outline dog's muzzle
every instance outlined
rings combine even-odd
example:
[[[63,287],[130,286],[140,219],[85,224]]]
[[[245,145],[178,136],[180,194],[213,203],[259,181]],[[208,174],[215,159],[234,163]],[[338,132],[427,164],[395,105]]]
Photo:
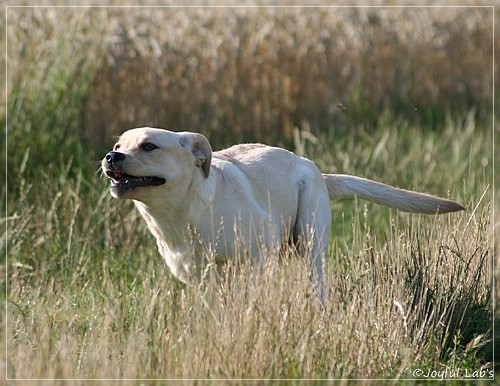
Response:
[[[131,175],[123,171],[122,160],[123,162],[126,158],[125,154],[115,151],[111,151],[105,155],[105,162],[103,162],[103,170],[106,176],[111,179],[111,189],[115,196],[121,197],[126,193],[141,187],[148,187],[157,186],[165,184],[166,180],[163,178],[152,176],[139,177]]]

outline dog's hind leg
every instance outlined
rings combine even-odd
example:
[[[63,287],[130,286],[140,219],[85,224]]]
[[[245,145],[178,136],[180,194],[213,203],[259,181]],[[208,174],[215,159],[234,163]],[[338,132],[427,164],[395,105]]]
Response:
[[[294,230],[294,235],[297,245],[298,250],[309,260],[311,272],[311,280],[319,291],[321,300],[323,303],[324,291],[323,268],[323,262],[327,255],[329,234],[330,233],[331,219],[330,201],[325,185],[316,181],[305,180],[302,185],[299,191],[299,197],[297,218]]]

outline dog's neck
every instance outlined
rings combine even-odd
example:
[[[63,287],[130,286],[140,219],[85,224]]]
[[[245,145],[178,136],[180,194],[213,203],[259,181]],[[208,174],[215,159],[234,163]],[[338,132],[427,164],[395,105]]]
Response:
[[[149,228],[156,237],[162,239],[172,248],[177,249],[189,242],[189,234],[191,228],[197,228],[199,223],[202,221],[212,204],[215,191],[215,176],[213,175],[203,181],[197,181],[192,185],[199,185],[190,190],[194,193],[185,197],[183,201],[172,205],[167,201],[142,202],[134,200],[134,204],[145,220]],[[207,185],[202,189],[201,184]],[[204,192],[203,196],[200,192]]]
[[[200,224],[206,220],[210,212],[215,192],[215,183],[216,175],[215,171],[208,178],[194,179],[192,193],[182,202],[174,206],[158,201],[147,203],[134,200],[134,204],[145,220],[151,233],[156,237],[160,252],[174,272],[179,270],[187,270],[189,265],[195,265],[196,250],[201,244],[196,230]],[[178,265],[175,269],[172,265]]]
[[[183,217],[183,210],[172,210],[172,208],[159,208],[155,206],[150,206],[139,201],[134,201],[135,206],[139,211],[146,222],[149,229],[156,238],[164,241],[169,247],[169,249],[176,250],[184,249],[187,239],[187,232],[189,227],[187,221],[180,221],[186,217]]]

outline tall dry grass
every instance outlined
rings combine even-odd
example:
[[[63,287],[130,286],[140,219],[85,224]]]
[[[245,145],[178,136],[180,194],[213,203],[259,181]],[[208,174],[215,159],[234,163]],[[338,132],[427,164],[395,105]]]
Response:
[[[7,340],[10,378],[281,378],[414,378],[414,369],[491,369],[491,355],[487,351],[491,340],[492,296],[491,214],[488,181],[491,166],[485,157],[489,137],[469,127],[451,125],[444,136],[430,132],[414,138],[408,135],[412,128],[397,127],[353,143],[348,137],[340,145],[359,161],[353,168],[364,168],[363,160],[372,159],[373,171],[381,180],[390,180],[392,174],[411,173],[413,181],[427,181],[427,170],[441,171],[432,191],[443,194],[451,187],[451,195],[469,207],[467,213],[433,217],[406,215],[377,206],[360,203],[335,203],[329,258],[327,262],[325,305],[322,309],[311,285],[306,260],[290,251],[278,269],[259,274],[246,264],[230,272],[230,281],[219,283],[210,280],[197,290],[183,286],[169,273],[141,219],[127,203],[111,200],[100,177],[80,171],[73,178],[71,165],[64,165],[62,174],[50,169],[36,180],[27,180],[22,172],[10,216]],[[345,154],[322,153],[331,139],[323,138],[315,145],[302,137],[302,148],[319,163],[338,164],[345,162]],[[421,160],[422,145],[410,147],[411,153],[397,152],[413,143],[426,144],[429,160]],[[374,153],[373,139],[387,150]],[[436,165],[432,160],[441,158],[445,164]],[[419,167],[408,170],[408,162]],[[441,170],[457,170],[455,175]]]
[[[41,292],[24,290],[14,296],[30,296],[33,304],[25,315],[12,306],[14,337],[9,352],[14,376],[20,378],[229,378],[398,378],[413,378],[412,370],[423,361],[431,360],[428,366],[447,360],[463,368],[460,358],[455,362],[448,357],[455,354],[460,341],[447,341],[453,337],[458,340],[457,328],[469,327],[461,333],[469,339],[463,350],[472,355],[487,341],[484,335],[466,336],[489,318],[483,312],[488,296],[487,251],[461,251],[469,259],[457,264],[457,252],[445,245],[438,255],[420,255],[421,251],[414,250],[406,256],[386,250],[378,251],[368,247],[357,259],[341,261],[351,267],[329,272],[327,283],[335,290],[326,300],[326,310],[321,310],[311,293],[306,266],[297,258],[281,266],[278,276],[260,276],[253,281],[251,269],[241,269],[234,279],[237,288],[209,288],[222,295],[208,306],[220,309],[211,313],[194,291],[180,289],[165,275],[147,281],[137,290],[128,294],[106,293],[92,305],[87,314],[78,313],[74,298],[47,297],[44,292],[66,293],[61,287],[50,285]],[[391,241],[396,248],[417,248],[406,240]],[[430,248],[427,243],[418,247]]]
[[[489,250],[477,248],[474,238],[485,236],[484,224],[465,225],[465,216],[449,230],[449,219],[431,221],[436,229],[434,235],[414,233],[405,237],[397,227],[393,227],[386,246],[378,248],[365,231],[363,247],[348,255],[337,253],[326,276],[328,292],[323,310],[311,289],[307,267],[303,259],[290,255],[277,271],[258,275],[248,266],[241,267],[232,277],[231,284],[219,286],[214,282],[206,283],[211,296],[202,296],[192,289],[183,289],[166,274],[147,278],[132,289],[119,289],[109,281],[100,294],[89,288],[82,288],[72,295],[55,280],[34,287],[23,285],[16,276],[12,279],[9,361],[13,377],[22,378],[360,378],[414,378],[412,371],[420,366],[437,366],[440,361],[452,366],[464,368],[463,353],[473,356],[488,338],[476,332],[490,319],[486,311],[489,298]],[[456,239],[465,231],[473,233],[471,238]],[[153,253],[145,252],[147,258],[156,258]],[[456,351],[462,344],[464,352]]]

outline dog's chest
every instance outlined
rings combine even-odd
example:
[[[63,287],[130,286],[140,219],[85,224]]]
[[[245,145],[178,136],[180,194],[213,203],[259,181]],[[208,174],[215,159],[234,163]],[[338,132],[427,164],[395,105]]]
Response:
[[[197,268],[193,258],[193,253],[189,250],[183,250],[185,251],[171,249],[164,241],[157,237],[157,243],[159,251],[173,275],[185,283],[194,283],[197,276]]]

